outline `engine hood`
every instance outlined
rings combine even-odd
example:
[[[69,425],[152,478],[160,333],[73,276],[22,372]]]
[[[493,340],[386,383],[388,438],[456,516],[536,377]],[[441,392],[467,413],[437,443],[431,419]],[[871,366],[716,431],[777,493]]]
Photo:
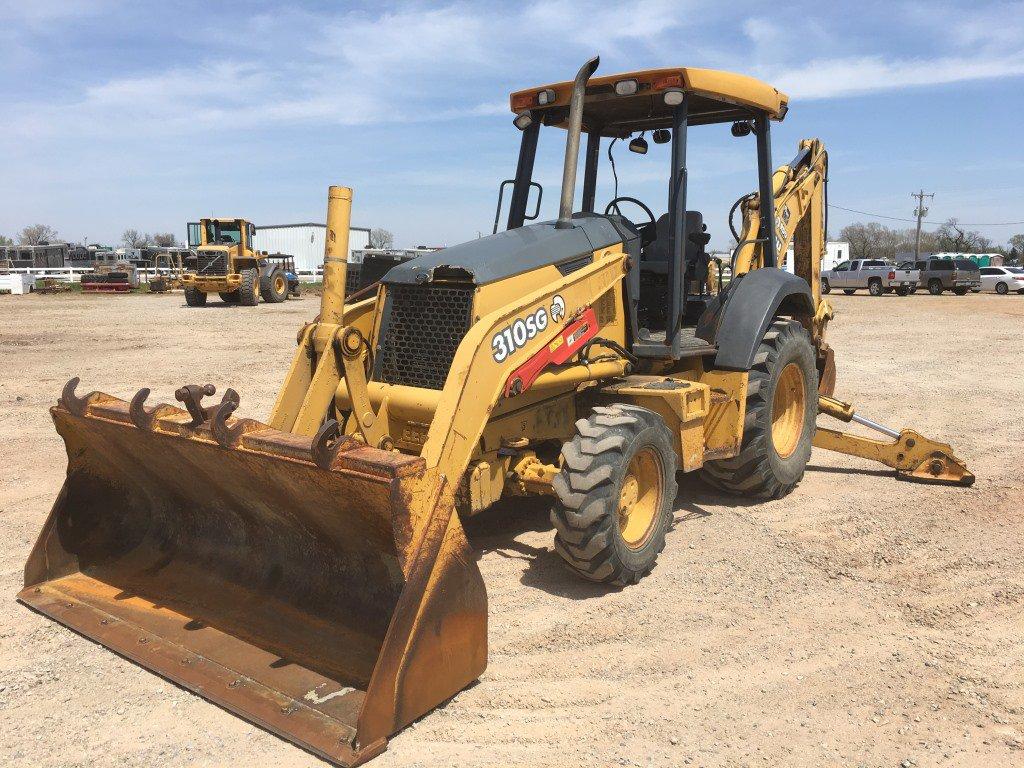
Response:
[[[382,280],[385,284],[411,284],[428,282],[437,279],[456,279],[483,285],[549,265],[557,266],[590,255],[595,251],[635,237],[626,227],[610,218],[591,214],[578,214],[573,220],[573,228],[557,229],[554,221],[538,223],[499,233],[423,255],[397,266],[389,271]]]

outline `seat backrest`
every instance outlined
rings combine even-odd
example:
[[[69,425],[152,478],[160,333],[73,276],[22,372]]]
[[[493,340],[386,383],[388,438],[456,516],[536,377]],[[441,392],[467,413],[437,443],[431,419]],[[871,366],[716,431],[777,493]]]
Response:
[[[644,261],[658,262],[669,261],[671,233],[670,228],[670,215],[666,212],[656,220],[656,238],[645,250],[643,256]],[[693,259],[703,253],[705,246],[710,239],[705,230],[702,213],[698,211],[686,211],[686,229],[687,233],[686,258]]]

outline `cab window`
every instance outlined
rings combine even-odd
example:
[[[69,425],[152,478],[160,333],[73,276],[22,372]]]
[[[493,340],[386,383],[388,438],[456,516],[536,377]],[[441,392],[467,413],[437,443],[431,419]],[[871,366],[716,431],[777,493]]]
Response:
[[[834,271],[849,271],[849,262],[844,261],[834,267]]]
[[[241,234],[238,222],[229,222],[209,221],[206,226],[207,232],[207,243],[211,245],[230,245],[239,243],[241,240]]]

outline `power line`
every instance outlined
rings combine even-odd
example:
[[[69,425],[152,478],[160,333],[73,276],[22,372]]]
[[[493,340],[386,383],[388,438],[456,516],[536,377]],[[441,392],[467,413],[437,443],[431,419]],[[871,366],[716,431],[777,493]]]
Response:
[[[916,219],[894,217],[848,208],[830,203],[828,208],[832,208],[861,215],[877,218],[909,223],[916,223]],[[960,222],[956,222],[962,226],[1015,226],[1024,225],[1024,221],[1016,221],[1012,222],[982,223]]]

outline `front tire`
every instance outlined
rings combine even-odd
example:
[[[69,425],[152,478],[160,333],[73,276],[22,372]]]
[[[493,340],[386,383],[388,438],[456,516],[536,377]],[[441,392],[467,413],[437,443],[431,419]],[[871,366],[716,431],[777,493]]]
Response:
[[[843,289],[843,293],[846,295],[852,295],[855,293],[855,289]]]
[[[244,306],[254,306],[258,304],[259,300],[259,277],[257,269],[248,269],[243,272],[241,283],[238,290],[239,298],[239,303]]]
[[[206,293],[195,288],[184,288],[184,294],[187,306],[192,307],[201,307],[206,305],[207,295]]]
[[[733,494],[763,498],[779,498],[791,492],[801,479],[810,456],[817,409],[817,374],[814,349],[806,331],[798,321],[778,319],[770,327],[763,338],[748,376],[747,398],[741,450],[736,457],[706,463],[701,471],[704,478],[712,485]]]
[[[286,301],[289,291],[289,287],[287,278],[284,272],[280,269],[276,269],[260,278],[260,293],[263,300],[268,303],[280,303]]]
[[[651,571],[665,544],[665,536],[671,526],[673,504],[677,492],[676,473],[678,461],[671,432],[660,415],[645,408],[627,404],[615,404],[607,407],[595,407],[589,417],[576,422],[577,435],[562,447],[562,469],[553,482],[556,499],[551,512],[551,521],[556,530],[555,549],[570,567],[589,580],[623,586],[634,583]]]

